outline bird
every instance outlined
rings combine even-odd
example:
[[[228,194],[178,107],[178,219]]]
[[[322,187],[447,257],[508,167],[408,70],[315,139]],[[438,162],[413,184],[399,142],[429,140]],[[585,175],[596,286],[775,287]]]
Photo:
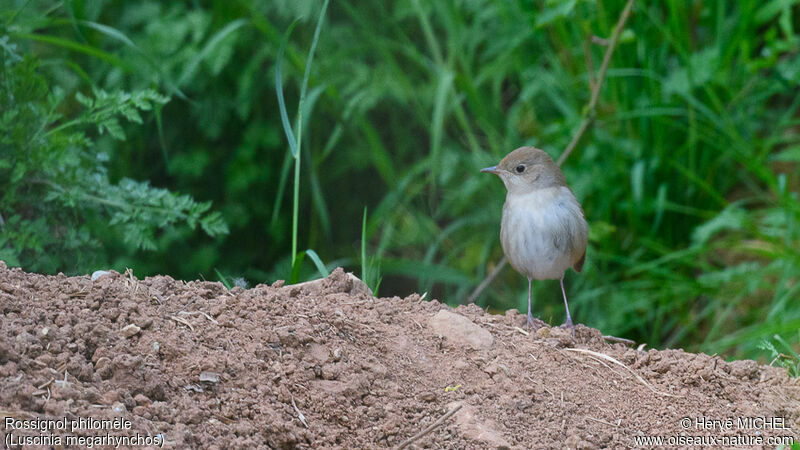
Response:
[[[521,147],[509,153],[495,166],[484,168],[480,172],[497,174],[506,186],[507,194],[503,208],[500,235],[503,250],[511,266],[528,280],[528,302],[527,325],[533,330],[545,323],[540,320],[534,321],[531,310],[531,298],[532,280],[559,279],[566,312],[566,326],[575,332],[564,287],[565,271],[571,267],[577,272],[581,272],[585,260],[588,241],[588,225],[582,208],[571,189],[567,186],[565,178],[559,167],[545,151],[531,147]]]

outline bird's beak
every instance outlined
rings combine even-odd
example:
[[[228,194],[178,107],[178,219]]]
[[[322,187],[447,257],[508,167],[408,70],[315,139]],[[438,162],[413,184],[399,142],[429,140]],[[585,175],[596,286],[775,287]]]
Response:
[[[484,173],[488,173],[499,174],[500,172],[496,165],[491,167],[489,167],[481,169],[480,172]]]

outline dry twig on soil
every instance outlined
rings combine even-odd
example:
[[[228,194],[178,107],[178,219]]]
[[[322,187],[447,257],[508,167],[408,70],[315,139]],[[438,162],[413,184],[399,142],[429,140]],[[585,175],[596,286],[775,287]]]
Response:
[[[636,342],[625,338],[621,338],[613,336],[608,335],[604,335],[603,338],[607,341],[617,343],[621,343],[623,344],[632,346],[636,344]]]
[[[299,409],[296,404],[293,395],[291,397],[292,406],[298,415],[299,420],[301,421],[306,428],[309,428],[309,426],[305,418],[305,417]]]
[[[621,362],[605,354],[581,348],[566,348],[565,351],[584,353],[590,355],[600,358],[618,365],[630,372],[639,381],[654,393],[660,395],[679,398],[680,396],[664,392],[661,392],[657,390],[639,375],[630,368]]]
[[[451,410],[434,423],[419,433],[413,436],[402,443],[398,446],[396,450],[400,450],[406,447],[415,441],[426,435],[439,426],[451,416],[461,409],[463,405],[460,404]]]
[[[192,325],[187,321],[184,319],[174,316],[170,316],[170,320],[171,319],[177,322],[185,325],[189,327],[191,331],[194,331],[194,329]]]
[[[218,325],[220,323],[208,314],[202,311],[195,311],[189,312],[185,311],[181,311],[177,314],[184,315],[201,315],[203,316],[211,322]]]

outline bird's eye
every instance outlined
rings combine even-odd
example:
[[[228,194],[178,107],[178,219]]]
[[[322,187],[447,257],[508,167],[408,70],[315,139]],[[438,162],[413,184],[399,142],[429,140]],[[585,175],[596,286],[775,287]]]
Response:
[[[519,164],[515,169],[517,173],[523,173],[525,170],[525,165]]]

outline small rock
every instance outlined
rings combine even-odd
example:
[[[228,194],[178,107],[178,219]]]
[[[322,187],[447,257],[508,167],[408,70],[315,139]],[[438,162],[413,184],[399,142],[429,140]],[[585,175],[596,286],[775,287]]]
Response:
[[[461,434],[467,438],[482,443],[481,448],[510,449],[511,446],[498,430],[497,424],[485,417],[480,417],[479,413],[476,407],[469,405],[464,405],[461,410],[455,413],[455,421]],[[460,403],[454,402],[447,406],[450,410],[455,407]]]
[[[456,345],[466,344],[477,350],[488,350],[493,344],[494,338],[490,332],[477,325],[462,315],[451,312],[447,310],[441,310],[430,319],[428,324],[432,328],[434,332],[450,340]]]
[[[352,286],[349,292],[355,295],[359,294],[363,294],[372,297],[373,293],[366,283],[361,280],[352,273],[348,271],[347,276],[352,282]]]
[[[571,334],[571,330],[567,329],[563,329],[558,327],[549,328],[548,338],[546,340],[549,344],[556,348],[574,347],[575,343],[575,340]]]
[[[545,339],[549,337],[550,335],[550,328],[548,327],[543,327],[536,330],[535,334],[537,339]]]
[[[338,378],[341,373],[342,369],[341,364],[325,364],[320,368],[321,372],[320,374],[322,379],[329,380],[334,380]]]
[[[208,383],[212,383],[214,384],[218,383],[220,379],[220,375],[218,373],[207,371],[205,371],[200,373],[199,377],[199,381]]]
[[[427,392],[420,395],[420,400],[427,402],[431,402],[435,400],[436,399],[436,395],[431,392]]]
[[[321,344],[315,343],[311,343],[309,346],[309,354],[311,358],[320,363],[324,363],[328,361],[330,353],[327,347]]]
[[[102,276],[110,274],[111,272],[103,270],[98,270],[94,272],[93,272],[91,276],[91,281],[95,281]]]
[[[580,435],[576,434],[570,434],[567,438],[565,442],[566,447],[579,450],[590,450],[599,448],[598,446],[581,437]]]
[[[94,364],[94,370],[101,370],[106,367],[110,365],[111,365],[111,358],[110,358],[106,356],[100,356]]]
[[[754,379],[757,378],[758,372],[758,364],[752,360],[737,360],[729,363],[730,369],[730,374],[735,377],[744,380]]]
[[[128,324],[128,325],[121,329],[120,332],[124,337],[129,338],[137,334],[141,331],[140,327],[134,324]]]
[[[101,403],[104,404],[112,405],[118,402],[120,397],[119,391],[112,389],[107,391],[102,395],[101,399]]]
[[[116,413],[123,413],[127,412],[127,410],[126,406],[122,403],[121,402],[117,402],[112,406],[112,410]]]
[[[632,349],[628,349],[623,355],[622,358],[622,362],[629,366],[633,365],[636,360],[636,351]]]
[[[95,367],[94,371],[99,374],[102,379],[107,379],[112,376],[113,372],[112,362],[110,358],[103,356],[98,359],[95,363]]]
[[[145,317],[137,319],[137,321],[142,329],[146,329],[151,327],[153,323],[153,321],[152,317]]]

